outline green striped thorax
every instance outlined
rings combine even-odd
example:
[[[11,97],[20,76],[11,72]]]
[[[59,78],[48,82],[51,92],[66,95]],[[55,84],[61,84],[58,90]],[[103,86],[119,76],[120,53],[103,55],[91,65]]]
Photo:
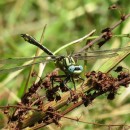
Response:
[[[62,59],[58,60],[54,63],[56,63],[56,67],[57,66],[63,71],[67,74],[74,75],[80,75],[82,73],[83,69],[84,68],[80,65],[76,65],[75,60],[74,61],[73,57],[69,56],[65,57],[62,57]]]

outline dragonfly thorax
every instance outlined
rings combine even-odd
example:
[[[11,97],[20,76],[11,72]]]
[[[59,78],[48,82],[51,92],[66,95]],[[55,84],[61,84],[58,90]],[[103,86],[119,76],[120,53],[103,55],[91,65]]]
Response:
[[[64,66],[68,67],[67,68],[72,65],[75,65],[76,64],[74,59],[72,58],[74,57],[69,56],[68,57],[64,57],[63,62]]]

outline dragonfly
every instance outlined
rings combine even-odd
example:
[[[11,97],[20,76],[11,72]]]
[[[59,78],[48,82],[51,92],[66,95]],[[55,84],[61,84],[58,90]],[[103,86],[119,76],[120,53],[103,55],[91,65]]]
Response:
[[[29,67],[32,65],[47,62],[47,63],[53,61],[57,67],[64,72],[66,78],[64,82],[65,84],[69,81],[71,80],[74,84],[74,88],[76,89],[74,80],[75,78],[79,78],[82,79],[80,76],[80,75],[83,71],[83,66],[76,63],[76,60],[89,60],[103,58],[111,57],[119,55],[118,54],[118,52],[122,51],[126,51],[130,50],[130,46],[108,50],[104,50],[86,51],[88,52],[84,51],[79,53],[75,53],[71,55],[65,56],[58,55],[54,55],[48,48],[42,45],[33,37],[27,34],[21,34],[21,37],[26,41],[31,44],[36,46],[42,50],[47,54],[47,56],[43,56],[29,57],[17,58],[13,58],[1,59],[0,62],[0,66],[1,66],[0,70],[0,74],[5,73],[7,73],[19,70],[24,68]],[[24,63],[28,61],[33,61],[35,58],[35,61],[36,62],[25,65],[19,66],[18,64]],[[8,65],[12,65],[14,67],[8,67]],[[46,58],[49,57],[48,59]]]

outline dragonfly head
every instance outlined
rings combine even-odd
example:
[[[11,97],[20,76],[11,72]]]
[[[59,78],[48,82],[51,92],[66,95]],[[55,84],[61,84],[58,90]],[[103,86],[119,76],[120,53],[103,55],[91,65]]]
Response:
[[[83,70],[83,68],[80,64],[79,66],[72,65],[68,67],[68,72],[72,74],[77,75],[81,74]]]

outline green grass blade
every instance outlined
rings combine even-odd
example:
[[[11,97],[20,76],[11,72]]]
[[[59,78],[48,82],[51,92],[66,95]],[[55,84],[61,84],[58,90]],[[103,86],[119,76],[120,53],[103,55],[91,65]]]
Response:
[[[104,73],[109,72],[117,65],[130,54],[130,50],[122,52],[118,52],[119,55],[115,57],[113,57],[108,60],[106,60],[108,61],[102,64],[104,65],[100,65],[102,66],[97,70],[99,71],[106,72]]]

